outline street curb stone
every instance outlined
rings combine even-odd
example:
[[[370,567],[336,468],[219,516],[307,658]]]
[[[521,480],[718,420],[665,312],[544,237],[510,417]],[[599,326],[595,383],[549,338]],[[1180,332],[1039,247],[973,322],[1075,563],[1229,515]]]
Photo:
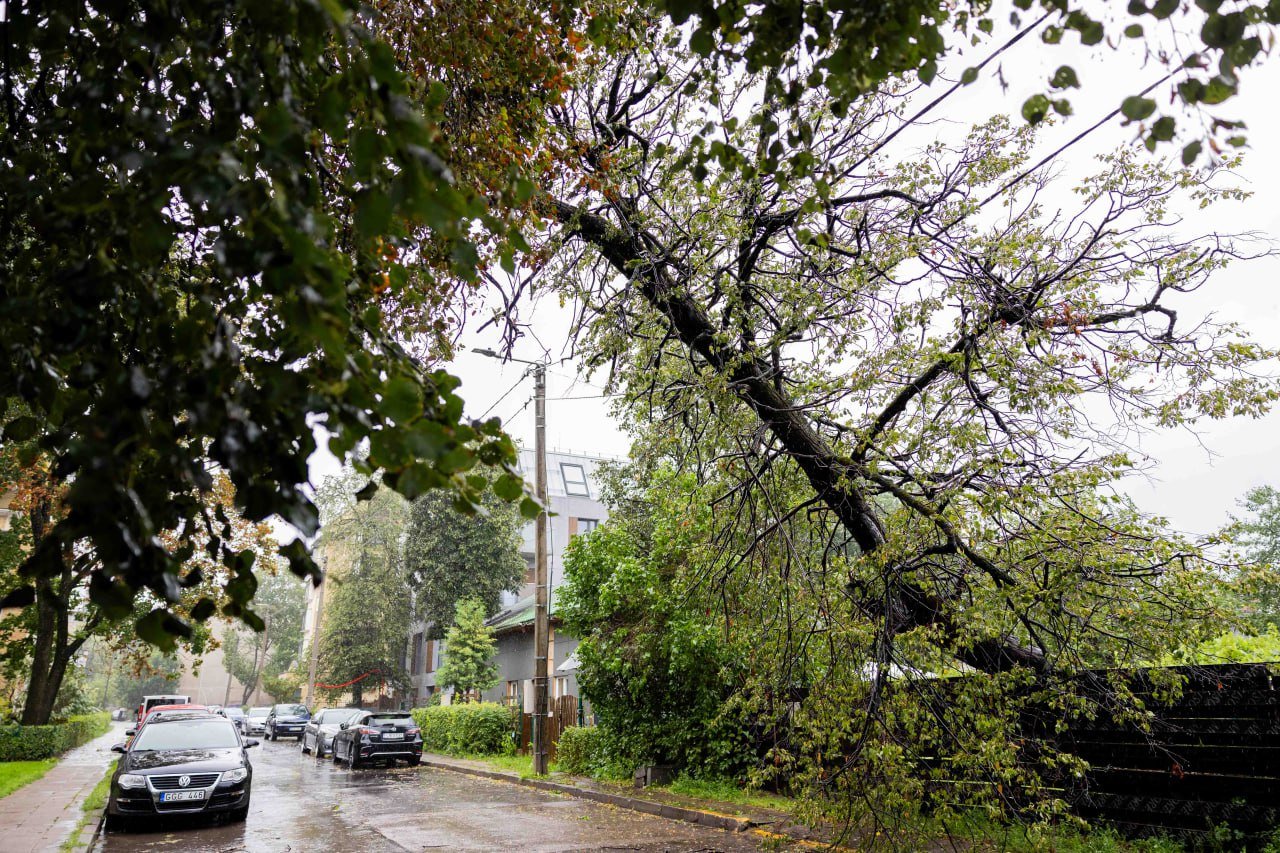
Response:
[[[586,789],[573,785],[541,779],[523,777],[513,774],[487,770],[423,758],[424,766],[456,772],[524,786],[540,790],[568,795],[671,820],[677,820],[733,832],[745,832],[760,824],[750,819],[696,809],[682,807],[601,791]]]

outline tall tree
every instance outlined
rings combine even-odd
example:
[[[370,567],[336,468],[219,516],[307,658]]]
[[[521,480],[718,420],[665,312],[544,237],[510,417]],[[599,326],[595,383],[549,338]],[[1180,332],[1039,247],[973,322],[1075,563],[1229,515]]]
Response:
[[[455,617],[446,635],[444,656],[436,677],[438,686],[445,689],[452,688],[465,702],[475,693],[494,687],[499,681],[497,665],[494,658],[498,647],[492,629],[485,624],[486,608],[482,601],[473,598],[459,601],[456,606]]]
[[[414,590],[415,613],[418,618],[434,626],[435,636],[441,636],[453,617],[457,603],[465,598],[480,601],[487,616],[497,611],[502,590],[516,590],[523,580],[525,562],[520,553],[522,518],[513,506],[493,496],[483,503],[484,511],[469,517],[457,511],[449,494],[432,490],[412,503],[405,541],[405,562]]]
[[[224,660],[229,673],[244,685],[241,704],[247,703],[255,690],[265,679],[279,676],[293,666],[299,654],[306,603],[305,591],[297,582],[282,571],[267,573],[255,595],[255,610],[262,616],[263,625],[260,631],[248,631],[231,624],[223,641]]]
[[[542,198],[548,219],[546,280],[582,307],[578,344],[592,365],[610,365],[612,386],[635,425],[642,457],[691,473],[717,511],[713,557],[699,567],[699,582],[767,590],[742,597],[754,619],[774,626],[758,658],[771,664],[756,697],[767,705],[804,685],[803,735],[785,751],[804,756],[806,778],[837,807],[853,807],[863,784],[903,797],[912,777],[887,757],[960,737],[974,773],[1021,772],[1013,690],[1087,667],[1136,665],[1215,631],[1227,616],[1209,593],[1217,577],[1211,553],[1108,494],[1133,465],[1127,440],[1142,430],[1268,412],[1280,392],[1257,368],[1275,355],[1232,325],[1192,317],[1185,295],[1208,288],[1224,265],[1267,251],[1218,233],[1178,231],[1181,204],[1212,206],[1242,197],[1219,173],[1171,168],[1126,148],[1055,196],[1044,163],[1032,159],[1038,131],[999,116],[915,152],[892,152],[909,110],[902,87],[886,86],[832,114],[821,91],[804,95],[790,114],[763,83],[770,73],[803,82],[805,69],[724,74],[683,50],[684,34],[654,27],[627,54],[592,69],[556,116],[567,148],[581,153],[577,168]],[[942,691],[887,690],[892,673],[968,670],[988,673],[972,683],[967,726],[899,741],[894,722],[956,719]],[[996,762],[981,757],[983,715],[1008,734]],[[702,165],[686,143],[709,125],[720,129]],[[806,672],[797,672],[793,641],[822,653]],[[823,757],[839,754],[843,772],[829,779]]]
[[[1244,546],[1248,563],[1244,572],[1243,606],[1252,624],[1256,629],[1265,631],[1269,625],[1280,626],[1280,490],[1267,484],[1249,490],[1239,504],[1246,513],[1243,518],[1234,519],[1230,529],[1237,543]]]
[[[404,341],[438,342],[438,320],[458,282],[474,280],[477,254],[468,234],[504,231],[477,191],[459,186],[439,152],[438,93],[424,86],[416,103],[388,45],[370,33],[368,9],[352,0],[315,4],[298,0],[90,4],[80,0],[16,0],[5,4],[0,130],[0,421],[4,443],[34,440],[65,491],[66,511],[45,521],[22,570],[29,599],[40,583],[59,585],[72,549],[94,552],[89,598],[110,617],[124,617],[145,589],[165,606],[178,600],[180,560],[159,542],[159,532],[196,523],[206,526],[214,556],[226,566],[232,609],[251,623],[252,569],[202,501],[215,466],[230,476],[243,516],[256,523],[276,514],[311,535],[318,521],[304,484],[317,420],[328,429],[329,449],[340,456],[363,440],[385,483],[412,497],[427,488],[453,488],[464,506],[478,501],[478,485],[465,475],[475,464],[512,465],[516,451],[495,422],[465,423],[457,378],[425,366]],[[317,574],[301,538],[279,549],[296,575]],[[169,634],[187,629],[172,612],[160,624]]]
[[[412,615],[412,597],[403,562],[402,541],[409,511],[408,504],[388,488],[377,488],[367,501],[357,501],[347,487],[353,480],[349,473],[346,478],[332,478],[326,485],[325,494],[319,496],[325,519],[320,547],[324,555],[327,591],[320,638],[318,678],[322,684],[342,685],[331,689],[342,693],[349,689],[357,706],[363,702],[365,687],[378,682],[401,687],[407,680],[403,658]]]

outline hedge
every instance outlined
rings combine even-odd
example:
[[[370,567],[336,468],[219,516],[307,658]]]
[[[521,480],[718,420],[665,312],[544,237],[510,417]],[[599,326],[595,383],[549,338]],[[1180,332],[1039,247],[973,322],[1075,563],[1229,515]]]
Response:
[[[435,706],[413,709],[411,714],[420,727],[425,751],[450,754],[513,754],[515,747],[513,736],[514,728],[513,710],[499,703],[464,703],[445,706]]]
[[[575,775],[592,775],[598,771],[603,763],[604,740],[605,732],[596,726],[588,727],[571,726],[563,731],[556,745],[556,767],[563,772]]]
[[[85,743],[107,732],[110,727],[110,714],[106,712],[69,717],[65,723],[35,726],[8,725],[0,727],[0,761],[37,760],[56,757],[70,749]]]

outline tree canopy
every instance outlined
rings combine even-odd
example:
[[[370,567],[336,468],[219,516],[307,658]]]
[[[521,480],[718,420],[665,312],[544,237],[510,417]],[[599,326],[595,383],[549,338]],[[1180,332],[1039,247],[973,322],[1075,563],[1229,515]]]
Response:
[[[492,496],[483,502],[483,512],[468,517],[455,510],[451,495],[433,490],[417,498],[411,506],[404,544],[406,568],[413,586],[416,618],[434,626],[435,636],[440,637],[453,618],[457,603],[465,598],[479,600],[487,616],[497,611],[501,592],[517,589],[523,580],[525,562],[520,553],[522,518],[513,505]]]

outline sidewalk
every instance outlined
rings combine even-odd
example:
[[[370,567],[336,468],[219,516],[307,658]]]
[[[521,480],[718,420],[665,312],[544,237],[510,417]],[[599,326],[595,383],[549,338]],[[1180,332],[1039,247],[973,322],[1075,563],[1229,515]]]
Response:
[[[101,778],[116,755],[108,747],[123,739],[125,723],[113,723],[111,729],[104,735],[67,753],[60,762],[41,778],[0,800],[0,833],[4,833],[0,846],[7,853],[47,853],[58,850],[79,822],[81,815],[80,804]]]
[[[429,767],[459,772],[581,798],[668,819],[689,822],[733,832],[751,832],[764,838],[829,849],[822,835],[796,823],[785,813],[767,809],[690,798],[651,788],[633,789],[621,784],[609,784],[587,778],[554,773],[547,777],[523,777],[515,773],[496,769],[482,761],[461,759],[435,754],[423,753],[423,764]]]

